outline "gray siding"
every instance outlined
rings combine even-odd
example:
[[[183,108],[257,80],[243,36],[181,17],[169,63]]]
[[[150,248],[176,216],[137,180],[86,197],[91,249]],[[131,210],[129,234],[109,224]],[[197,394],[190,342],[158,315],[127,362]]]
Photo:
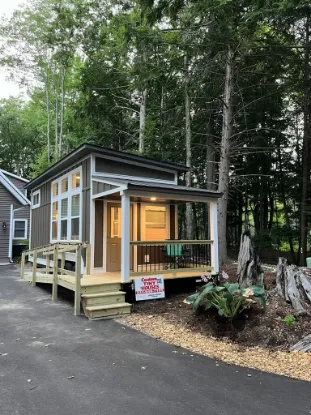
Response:
[[[51,182],[47,182],[37,189],[36,190],[40,189],[40,207],[32,210],[31,227],[31,239],[30,243],[32,249],[33,248],[49,244],[50,242],[50,234],[51,212]]]
[[[122,163],[122,161],[117,161],[104,158],[96,157],[95,162],[95,166],[96,172],[114,174],[136,177],[156,179],[165,180],[174,182],[175,178],[175,174],[173,173],[157,170],[153,168],[138,166],[134,164]]]
[[[16,209],[23,206],[16,199],[9,191],[0,184],[0,260],[8,260],[9,254],[10,229],[10,222],[11,204]],[[29,219],[29,208],[27,205],[21,212],[18,218],[25,219]],[[6,229],[3,228],[3,222],[7,223],[6,224]],[[17,218],[17,216],[14,217]]]
[[[31,231],[31,248],[39,247],[50,243],[51,210],[51,183],[58,178],[75,169],[80,166],[82,166],[82,224],[82,240],[88,242],[90,239],[90,193],[91,171],[91,157],[79,163],[77,163],[53,177],[47,182],[32,191],[40,189],[41,191],[41,203],[39,208],[32,210]]]
[[[93,184],[93,195],[94,195],[110,190],[117,188],[117,186],[109,185],[111,184],[102,183],[94,181]]]

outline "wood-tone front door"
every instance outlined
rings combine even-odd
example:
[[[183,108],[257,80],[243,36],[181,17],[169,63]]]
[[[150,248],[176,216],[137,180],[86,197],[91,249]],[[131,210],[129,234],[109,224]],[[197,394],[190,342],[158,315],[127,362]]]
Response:
[[[121,239],[122,235],[121,226],[121,204],[113,203],[107,203],[107,259],[107,272],[120,271],[121,269]]]

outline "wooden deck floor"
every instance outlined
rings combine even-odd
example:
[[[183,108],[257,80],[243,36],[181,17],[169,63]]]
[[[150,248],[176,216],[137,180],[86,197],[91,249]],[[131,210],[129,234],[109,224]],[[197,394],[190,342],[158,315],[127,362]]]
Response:
[[[121,272],[107,272],[105,273],[98,273],[91,275],[86,275],[81,278],[81,287],[87,287],[96,286],[115,283],[121,283]],[[170,280],[184,278],[191,278],[200,277],[201,273],[197,271],[193,272],[186,271],[178,271],[178,272],[162,274],[165,280]],[[74,291],[75,281],[75,277],[67,275],[58,275],[58,285],[63,287]],[[39,268],[36,277],[36,282],[43,283],[52,284],[53,280],[53,276],[50,274],[45,274],[41,273]],[[26,272],[24,279],[27,281],[32,281],[32,276],[31,272]],[[161,272],[153,274],[156,275],[161,275]],[[135,279],[135,277],[131,277],[131,280]]]

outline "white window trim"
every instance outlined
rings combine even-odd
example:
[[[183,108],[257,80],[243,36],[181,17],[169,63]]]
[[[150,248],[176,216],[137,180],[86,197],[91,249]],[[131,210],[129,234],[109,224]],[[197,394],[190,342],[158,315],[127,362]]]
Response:
[[[13,220],[13,240],[23,240],[27,239],[28,229],[28,220],[26,219],[18,219],[18,218]],[[25,224],[25,232],[23,237],[15,237],[15,223],[18,222],[24,222]]]
[[[41,193],[40,189],[38,190],[37,190],[31,194],[31,209],[35,209],[40,207],[41,205]],[[34,197],[37,195],[39,195],[39,202],[37,204],[33,204]]]
[[[145,215],[146,210],[146,206],[151,206],[166,207],[166,236],[165,240],[169,238],[170,230],[170,206],[169,204],[161,203],[153,203],[143,202],[145,203],[141,203],[141,241],[146,241],[145,231],[146,217],[146,213]]]
[[[55,180],[51,184],[51,212],[50,235],[50,243],[61,242],[73,242],[77,243],[82,241],[82,191],[83,186],[82,179],[82,166],[69,172]],[[68,199],[68,208],[67,217],[62,219],[67,221],[67,239],[65,240],[60,238],[61,232],[61,199]],[[58,201],[58,212],[59,216],[57,220],[58,232],[57,230],[58,239],[52,239],[52,228],[53,220],[53,203]],[[75,218],[79,218],[79,239],[75,240],[69,239],[68,236],[71,238],[71,219]],[[72,198],[75,195],[80,195],[80,205],[79,216],[71,216],[71,212]],[[72,176],[77,173],[81,174],[80,175],[80,187],[72,190]],[[64,193],[61,193],[61,181],[68,177],[68,191]],[[53,197],[53,185],[58,182],[58,195]]]

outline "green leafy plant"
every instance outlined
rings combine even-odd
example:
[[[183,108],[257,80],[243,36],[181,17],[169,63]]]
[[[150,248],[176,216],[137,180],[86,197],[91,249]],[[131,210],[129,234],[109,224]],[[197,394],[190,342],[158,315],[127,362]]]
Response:
[[[295,316],[291,315],[287,315],[286,317],[285,315],[284,322],[285,324],[289,326],[295,325],[297,322]]]
[[[253,286],[242,290],[237,283],[232,284],[226,283],[222,286],[216,286],[214,283],[210,282],[201,288],[199,292],[188,297],[186,301],[192,305],[194,311],[204,310],[208,310],[213,308],[217,310],[219,315],[226,318],[232,319],[248,308],[256,301],[260,302],[265,308],[266,304],[264,293],[264,288],[260,286]]]

